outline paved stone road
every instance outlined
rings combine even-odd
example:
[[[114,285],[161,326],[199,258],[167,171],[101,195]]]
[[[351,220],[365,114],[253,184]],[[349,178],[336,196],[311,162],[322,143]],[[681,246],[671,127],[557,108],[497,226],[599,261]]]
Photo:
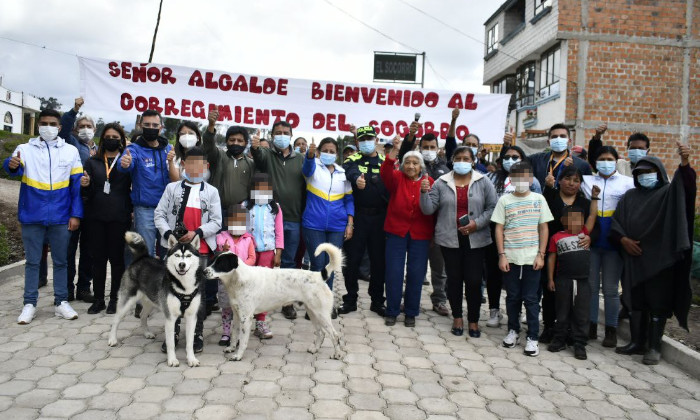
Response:
[[[80,318],[72,322],[53,318],[51,286],[42,289],[37,317],[28,327],[15,324],[21,307],[22,277],[16,276],[0,287],[0,419],[66,418],[85,419],[264,419],[417,419],[566,418],[578,420],[601,418],[655,419],[700,418],[700,383],[666,362],[652,368],[640,364],[640,357],[622,357],[596,343],[589,347],[589,361],[575,361],[570,351],[551,353],[542,348],[539,358],[524,357],[521,346],[508,350],[499,346],[506,330],[483,327],[481,339],[456,338],[449,332],[450,320],[429,311],[420,315],[415,328],[405,328],[401,322],[391,329],[367,309],[339,318],[335,324],[345,337],[347,355],[339,361],[329,359],[331,349],[328,341],[317,356],[305,352],[313,339],[311,324],[302,317],[290,323],[277,312],[272,318],[273,339],[262,342],[253,336],[243,361],[228,362],[217,344],[220,332],[218,312],[205,322],[206,343],[199,368],[169,368],[161,351],[163,316],[155,315],[157,341],[144,339],[135,317],[123,321],[120,330],[121,347],[111,348],[106,345],[111,315],[86,315],[87,303],[76,303]],[[431,307],[424,288],[422,308]],[[368,308],[367,294],[362,295],[361,307]],[[182,363],[185,359],[182,344],[177,353]]]

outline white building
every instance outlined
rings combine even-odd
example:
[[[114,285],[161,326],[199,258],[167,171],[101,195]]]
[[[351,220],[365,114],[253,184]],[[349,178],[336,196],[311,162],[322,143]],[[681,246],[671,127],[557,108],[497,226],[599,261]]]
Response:
[[[0,118],[2,118],[1,130],[13,133],[34,135],[35,129],[35,114],[40,111],[41,100],[31,95],[21,92],[12,91],[2,86],[2,79],[0,76]]]

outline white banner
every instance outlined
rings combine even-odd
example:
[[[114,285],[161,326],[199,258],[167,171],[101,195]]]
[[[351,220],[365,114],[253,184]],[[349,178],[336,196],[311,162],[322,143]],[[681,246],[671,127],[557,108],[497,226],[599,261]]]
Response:
[[[459,107],[461,111],[457,124],[457,137],[461,138],[470,132],[478,135],[483,143],[502,143],[510,94],[477,94],[455,91],[406,88],[402,86],[362,85],[333,82],[249,75],[176,66],[79,57],[82,95],[91,108],[109,111],[120,111],[135,114],[150,109],[158,110],[164,117],[205,121],[209,108],[218,107],[220,123],[269,129],[277,119],[287,120],[295,130],[308,132],[319,131],[347,134],[350,124],[361,126],[369,124],[378,128],[381,137],[392,137],[397,134],[405,135],[416,113],[420,113],[423,126],[419,136],[425,131],[434,133],[443,139],[447,136],[452,108]]]

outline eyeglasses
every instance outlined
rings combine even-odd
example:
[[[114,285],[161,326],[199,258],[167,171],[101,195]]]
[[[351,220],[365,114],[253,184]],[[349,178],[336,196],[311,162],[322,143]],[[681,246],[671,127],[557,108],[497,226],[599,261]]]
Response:
[[[568,137],[568,135],[566,134],[560,134],[558,135],[552,135],[551,134],[550,139],[562,138],[567,139]]]

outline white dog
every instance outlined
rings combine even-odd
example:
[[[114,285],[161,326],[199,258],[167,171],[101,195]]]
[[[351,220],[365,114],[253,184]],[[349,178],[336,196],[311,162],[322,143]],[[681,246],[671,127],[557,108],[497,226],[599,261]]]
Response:
[[[219,255],[205,271],[205,276],[210,279],[219,278],[227,289],[238,330],[234,330],[231,345],[223,350],[227,353],[235,351],[230,360],[241,360],[247,346],[254,314],[274,310],[297,301],[303,302],[316,331],[316,342],[307,350],[312,354],[318,351],[326,334],[331,338],[334,348],[333,358],[337,359],[341,358],[340,338],[332,324],[331,317],[334,301],[333,294],[325,282],[333,272],[340,270],[342,263],[342,251],[331,244],[325,243],[318,246],[315,252],[316,257],[326,251],[329,256],[329,264],[320,272],[292,269],[272,269],[264,267],[251,267],[242,262],[235,254],[228,252]]]

